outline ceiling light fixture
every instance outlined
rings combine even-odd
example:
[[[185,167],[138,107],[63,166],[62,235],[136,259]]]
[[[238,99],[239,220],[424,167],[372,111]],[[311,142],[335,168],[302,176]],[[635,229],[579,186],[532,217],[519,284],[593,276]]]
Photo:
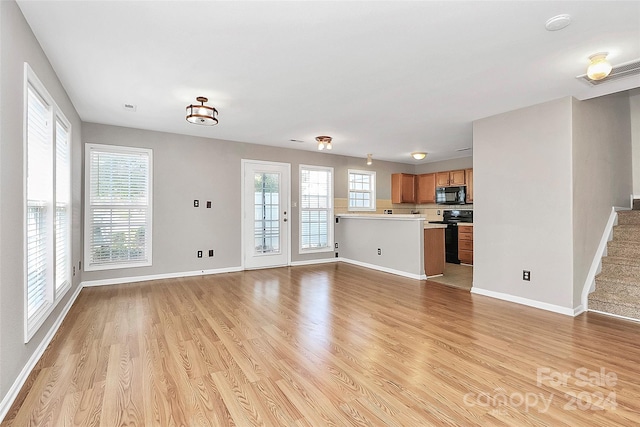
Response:
[[[373,165],[372,164],[372,154],[367,154],[367,159],[366,164],[369,166]]]
[[[600,52],[595,54],[594,54],[589,57],[590,63],[587,69],[587,76],[592,80],[601,80],[607,77],[613,68],[606,58],[609,52]]]
[[[316,140],[318,143],[318,147],[316,148],[320,151],[324,150],[326,147],[327,151],[332,149],[332,137],[328,136],[318,136],[317,135]]]
[[[424,159],[427,155],[427,153],[423,152],[414,152],[410,155],[416,160],[420,160]]]
[[[211,126],[218,124],[217,116],[218,112],[215,108],[203,104],[209,100],[205,97],[197,97],[196,100],[202,104],[200,105],[190,105],[186,107],[186,120],[191,123],[200,125]]]

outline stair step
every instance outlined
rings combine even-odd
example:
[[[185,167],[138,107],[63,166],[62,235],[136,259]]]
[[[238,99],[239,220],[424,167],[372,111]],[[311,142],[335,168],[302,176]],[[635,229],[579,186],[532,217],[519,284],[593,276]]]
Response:
[[[640,265],[617,264],[613,264],[608,262],[602,262],[602,269],[600,275],[609,278],[616,278],[627,279],[632,280],[640,284]]]
[[[640,308],[627,306],[608,302],[604,302],[595,300],[593,301],[589,300],[589,310],[594,310],[598,311],[617,315],[640,320]]]
[[[613,227],[613,240],[618,241],[631,241],[636,242],[640,245],[640,224],[621,224]]]
[[[606,300],[616,300],[627,301],[638,306],[640,309],[640,286],[636,281],[626,280],[627,281],[598,277],[596,279],[596,290],[589,295],[589,298],[593,297],[597,299]]]
[[[631,258],[631,259],[635,258],[640,259],[640,244],[635,242],[621,241],[613,241],[613,240],[608,243],[607,248],[607,255],[614,257]]]
[[[631,210],[627,211],[617,211],[618,217],[618,224],[622,225],[633,224],[640,224],[640,210]]]
[[[640,266],[640,258],[614,257],[616,256],[606,256],[601,259],[603,267],[606,264],[619,265]]]

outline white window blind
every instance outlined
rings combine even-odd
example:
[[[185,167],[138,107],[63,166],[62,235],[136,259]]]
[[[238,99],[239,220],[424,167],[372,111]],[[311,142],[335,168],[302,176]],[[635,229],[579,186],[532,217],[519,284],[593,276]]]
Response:
[[[151,210],[152,206],[151,163],[151,150],[92,144],[87,144],[87,157],[86,161],[87,179],[86,187],[87,199],[85,240],[85,261],[87,270],[94,270],[151,265]]]
[[[25,146],[26,156],[25,179],[26,196],[25,205],[25,318],[25,342],[29,341],[71,285],[71,158],[70,154],[71,134],[71,126],[29,66],[25,63]]]
[[[333,168],[300,165],[300,250],[305,252],[320,251],[333,251]]]
[[[49,224],[52,213],[53,190],[52,181],[52,155],[53,149],[50,136],[51,108],[32,87],[28,85],[27,90],[27,216],[26,220],[27,242],[27,318],[33,318],[49,303],[47,283],[51,276],[52,266],[52,252],[49,248],[49,243],[52,239],[53,233]]]
[[[55,165],[56,169],[55,173],[56,177],[55,194],[56,203],[55,224],[56,247],[55,254],[56,275],[55,284],[56,289],[60,289],[70,283],[71,277],[71,243],[70,239],[71,219],[70,157],[70,145],[68,127],[60,117],[56,117],[56,131],[55,135],[56,145],[56,160]]]
[[[376,176],[374,171],[368,171],[348,170],[348,210],[353,211],[376,211],[376,189],[375,178]]]

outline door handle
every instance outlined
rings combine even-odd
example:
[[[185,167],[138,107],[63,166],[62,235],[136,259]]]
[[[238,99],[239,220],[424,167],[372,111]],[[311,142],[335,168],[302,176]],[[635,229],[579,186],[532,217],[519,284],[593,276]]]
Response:
[[[287,218],[284,218],[283,221],[286,222],[287,222]]]

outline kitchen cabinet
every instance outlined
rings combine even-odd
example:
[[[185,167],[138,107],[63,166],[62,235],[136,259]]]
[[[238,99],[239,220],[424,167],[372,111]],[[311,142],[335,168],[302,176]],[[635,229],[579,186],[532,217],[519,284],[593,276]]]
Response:
[[[416,176],[416,203],[420,204],[423,203],[435,203],[436,173],[431,173],[429,174],[422,174]]]
[[[444,228],[424,228],[424,262],[425,276],[430,277],[444,274],[445,258],[445,241]]]
[[[473,169],[466,169],[465,171],[466,193],[466,203],[472,203],[473,201]]]
[[[392,196],[392,203],[415,203],[416,199],[416,176],[412,174],[396,173],[398,174],[392,174],[392,186],[391,190]]]
[[[458,258],[462,264],[466,264],[473,265],[473,226],[458,226]]]
[[[436,175],[436,184],[438,187],[449,186],[465,185],[465,171],[463,168],[462,170],[458,170],[439,172]]]

